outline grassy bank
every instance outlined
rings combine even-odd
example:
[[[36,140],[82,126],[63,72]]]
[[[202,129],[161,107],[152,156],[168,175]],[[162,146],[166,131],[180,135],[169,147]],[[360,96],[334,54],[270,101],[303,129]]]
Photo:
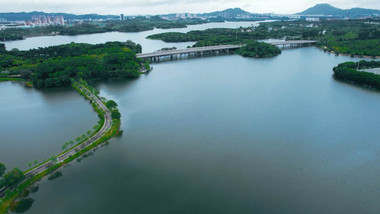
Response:
[[[0,78],[0,82],[13,81],[23,81],[23,79],[19,78]]]

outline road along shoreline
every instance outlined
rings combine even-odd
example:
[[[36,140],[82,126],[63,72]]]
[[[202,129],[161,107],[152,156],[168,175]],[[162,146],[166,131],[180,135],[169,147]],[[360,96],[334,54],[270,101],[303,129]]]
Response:
[[[97,132],[77,145],[65,151],[58,155],[53,156],[53,157],[37,166],[24,172],[25,177],[24,181],[15,188],[12,189],[8,188],[4,188],[0,189],[0,213],[6,213],[12,202],[29,187],[36,182],[47,175],[79,157],[89,151],[93,148],[105,142],[114,136],[119,132],[120,124],[120,120],[113,118],[110,109],[108,109],[102,99],[97,96],[95,90],[88,86],[86,82],[77,82],[75,80],[71,86],[87,99],[90,101],[100,120],[103,120],[103,125]]]

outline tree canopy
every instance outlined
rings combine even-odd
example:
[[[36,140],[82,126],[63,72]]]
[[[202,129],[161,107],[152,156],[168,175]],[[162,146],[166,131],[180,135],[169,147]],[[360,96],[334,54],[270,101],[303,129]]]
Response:
[[[354,62],[348,62],[342,63],[337,66],[333,68],[335,78],[345,81],[360,85],[364,85],[380,90],[380,75],[374,73],[362,71],[358,71],[357,69],[361,69],[376,68],[380,67],[380,62],[378,61],[366,61],[362,60],[362,61],[356,63]]]
[[[118,106],[116,102],[112,100],[108,100],[106,103],[106,107],[110,109],[114,108]]]
[[[6,168],[4,164],[2,163],[0,163],[0,177],[3,176],[6,170]]]
[[[236,53],[245,57],[262,58],[277,56],[277,55],[281,54],[281,50],[275,46],[273,45],[262,42],[251,42],[236,51]]]
[[[135,78],[139,76],[139,72],[142,66],[142,61],[136,58],[136,53],[141,51],[141,46],[130,41],[125,42],[108,42],[104,44],[91,45],[89,44],[79,44],[73,43],[69,44],[29,50],[30,51],[6,51],[5,54],[0,54],[0,70],[7,70],[13,74],[19,74],[26,79],[31,79],[35,87],[39,88],[43,88],[65,86],[71,84],[71,79],[78,79],[88,80],[98,78],[118,77]]]
[[[6,186],[10,187],[12,188],[17,186],[17,184],[21,182],[24,178],[24,174],[20,169],[16,168],[14,168],[14,169],[6,173],[3,178],[3,185]]]

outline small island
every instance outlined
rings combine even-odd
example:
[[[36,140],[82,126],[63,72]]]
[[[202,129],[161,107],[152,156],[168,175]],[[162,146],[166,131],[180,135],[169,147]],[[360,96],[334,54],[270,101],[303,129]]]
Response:
[[[244,57],[260,58],[264,58],[273,57],[278,55],[281,54],[281,50],[274,45],[268,44],[267,43],[254,41],[255,42],[251,42],[246,45],[242,47],[236,51],[234,52]]]
[[[369,72],[371,71],[366,69],[380,68],[380,61],[366,61],[362,60],[362,61],[356,63],[354,62],[348,62],[342,63],[337,66],[333,68],[334,76],[336,79],[351,83],[376,89],[376,90],[380,90],[380,75],[375,73]]]
[[[141,53],[141,45],[129,41],[125,42],[108,42],[104,44],[90,45],[92,44],[78,44],[74,43],[24,51],[15,50],[7,51],[4,45],[0,45],[0,81],[13,80],[25,80],[37,88],[48,88],[53,87],[68,86],[72,84],[72,79],[79,80],[88,80],[100,78],[104,79],[111,77],[136,78],[146,69],[149,69],[149,63],[137,58],[136,53]]]

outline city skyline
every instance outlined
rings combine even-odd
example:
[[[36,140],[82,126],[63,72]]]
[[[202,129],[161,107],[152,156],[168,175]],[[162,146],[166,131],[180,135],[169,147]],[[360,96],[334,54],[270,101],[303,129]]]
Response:
[[[155,15],[171,13],[203,13],[238,7],[253,13],[265,13],[292,14],[300,12],[317,4],[326,3],[330,4],[335,7],[343,9],[348,9],[357,7],[373,9],[380,9],[380,2],[376,0],[366,0],[362,1],[354,0],[327,0],[323,1],[317,0],[313,0],[305,2],[301,0],[289,0],[285,2],[280,0],[268,0],[270,1],[258,0],[253,2],[249,0],[241,0],[232,2],[225,0],[185,0],[181,1],[163,0],[142,0],[138,2],[130,0],[115,0],[111,1],[95,0],[85,0],[81,1],[67,0],[66,1],[60,0],[51,1],[45,0],[36,0],[32,1],[24,0],[19,0],[15,2],[11,0],[2,0],[0,3],[1,12],[29,12],[33,11],[54,12],[60,12],[78,14],[86,14],[91,13],[117,15],[123,14],[128,15]]]

